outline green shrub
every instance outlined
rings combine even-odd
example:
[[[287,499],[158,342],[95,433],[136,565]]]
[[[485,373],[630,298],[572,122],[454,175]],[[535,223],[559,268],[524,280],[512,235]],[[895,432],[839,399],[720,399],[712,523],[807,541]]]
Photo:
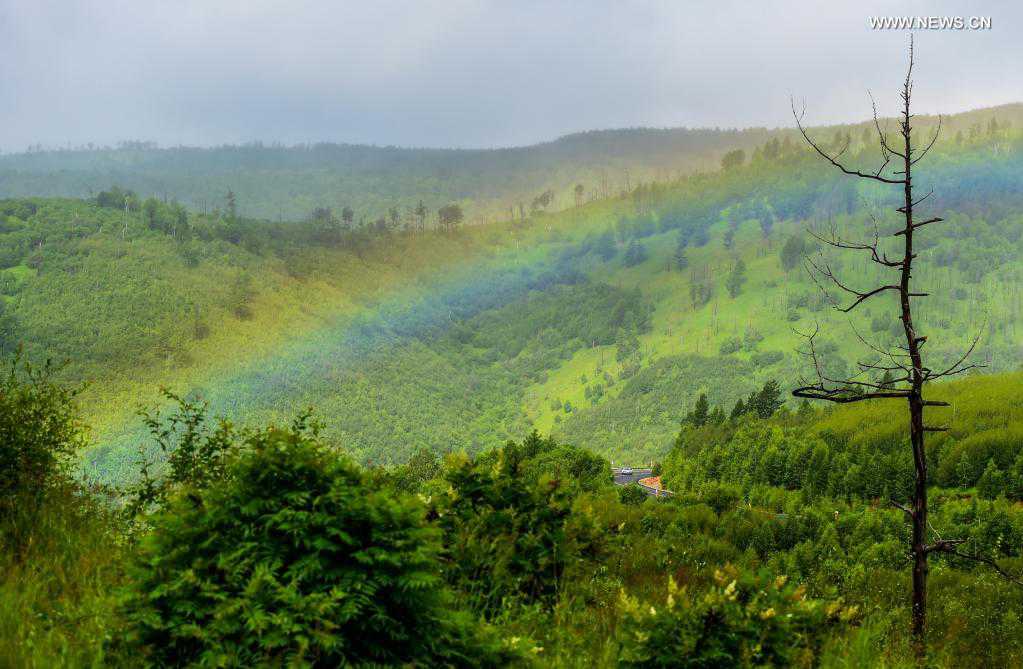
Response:
[[[594,491],[612,485],[612,475],[609,463],[606,459],[586,449],[559,443],[551,437],[543,438],[534,430],[523,442],[521,446],[523,459],[520,464],[520,473],[536,483],[546,479],[557,481],[559,485],[571,490]]]
[[[751,360],[756,367],[761,368],[768,367],[782,361],[785,357],[782,351],[773,350],[755,354],[751,356]]]
[[[619,632],[620,648],[619,667],[675,667],[712,668],[762,666],[812,666],[832,628],[850,622],[857,614],[856,608],[843,606],[841,602],[826,602],[806,599],[802,589],[789,585],[784,577],[772,578],[765,573],[756,576],[738,575],[732,568],[715,574],[716,584],[705,594],[691,593],[669,580],[667,600],[663,608],[641,606],[638,601],[623,595],[623,621]]]
[[[637,485],[632,484],[619,487],[619,499],[623,504],[632,505],[639,505],[644,503],[648,497],[647,493]]]
[[[447,474],[451,492],[438,503],[441,526],[444,530],[448,576],[451,583],[468,597],[475,610],[489,617],[512,603],[553,606],[564,571],[578,553],[571,527],[571,499],[566,485],[543,474],[534,479],[537,473],[527,455],[530,444],[528,440],[522,447],[512,443],[484,458],[454,466]]]
[[[436,455],[428,449],[421,447],[415,451],[405,464],[394,468],[390,473],[390,479],[394,487],[402,492],[411,493],[419,493],[426,484],[437,477],[441,470],[441,464]]]
[[[75,401],[77,391],[55,383],[52,379],[55,370],[49,363],[39,368],[15,359],[7,363],[0,379],[0,516],[20,508],[34,508],[49,491],[71,481],[72,457],[85,445],[84,428],[80,422]]]
[[[758,330],[752,327],[747,327],[743,336],[743,345],[744,349],[751,351],[755,349],[759,342],[764,339],[764,335]]]
[[[719,350],[720,355],[726,355],[738,352],[742,347],[742,341],[737,337],[730,337],[721,343]]]
[[[502,664],[512,655],[456,610],[438,569],[439,534],[425,522],[423,507],[414,499],[370,486],[357,466],[324,448],[301,424],[289,430],[272,428],[247,434],[229,476],[204,488],[182,488],[153,519],[153,532],[142,541],[131,569],[131,588],[124,603],[128,650],[156,665],[277,666],[336,666],[361,663],[473,666]]]
[[[231,423],[222,419],[211,422],[208,417],[208,403],[200,400],[194,401],[183,398],[168,391],[163,391],[164,396],[176,405],[174,412],[165,417],[158,411],[142,411],[142,418],[157,448],[143,447],[140,454],[140,481],[129,490],[128,512],[131,517],[159,508],[175,490],[185,487],[204,488],[228,476],[227,466],[230,458],[237,453],[238,436]],[[148,456],[148,452],[156,450],[156,460]]]
[[[1007,493],[1007,477],[1005,473],[999,469],[993,458],[988,460],[986,467],[977,482],[977,492],[982,498],[989,499],[994,499],[1003,494]]]
[[[720,514],[734,509],[742,498],[742,494],[741,490],[738,486],[721,483],[710,482],[705,485],[701,492],[703,501],[717,513]]]

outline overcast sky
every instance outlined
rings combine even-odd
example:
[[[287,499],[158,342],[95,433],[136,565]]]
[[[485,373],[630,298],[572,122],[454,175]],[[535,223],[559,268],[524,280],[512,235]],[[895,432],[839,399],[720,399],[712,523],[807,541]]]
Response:
[[[991,16],[992,31],[918,32],[917,102],[920,112],[948,112],[1023,100],[1023,2],[747,2],[670,0],[666,2],[513,0],[498,2],[444,0],[397,2],[381,0],[0,0],[0,150],[11,152],[37,142],[52,146],[139,139],[168,144],[208,145],[258,140],[291,143],[318,140],[389,145],[483,147],[528,144],[578,130],[630,126],[744,127],[790,125],[789,94],[807,98],[811,123],[861,120],[869,113],[868,87],[890,106],[903,68],[906,33],[871,31],[867,19],[873,14]]]

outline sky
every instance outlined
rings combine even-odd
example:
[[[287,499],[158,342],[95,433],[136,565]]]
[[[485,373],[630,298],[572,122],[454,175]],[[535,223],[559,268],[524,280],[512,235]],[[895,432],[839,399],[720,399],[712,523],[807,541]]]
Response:
[[[33,144],[55,147],[135,140],[154,141],[163,146],[238,143],[253,141],[293,143],[322,141],[432,147],[493,147],[532,144],[575,131],[623,127],[712,127],[791,126],[790,95],[806,102],[811,124],[862,120],[870,114],[868,89],[874,92],[882,109],[894,108],[905,61],[906,31],[871,31],[868,17],[889,15],[991,17],[990,31],[917,31],[916,103],[918,111],[946,113],[1023,100],[1022,2],[748,2],[672,0],[663,2],[523,0],[496,2],[445,0],[396,2],[389,0],[0,0],[0,152],[20,151]]]

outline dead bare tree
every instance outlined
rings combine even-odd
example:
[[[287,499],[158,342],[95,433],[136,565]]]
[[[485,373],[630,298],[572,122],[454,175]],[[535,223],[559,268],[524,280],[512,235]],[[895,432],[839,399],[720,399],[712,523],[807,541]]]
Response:
[[[917,198],[914,193],[913,168],[933,147],[942,129],[940,116],[933,134],[922,150],[914,146],[912,105],[914,55],[912,36],[909,45],[909,64],[900,95],[902,102],[898,123],[898,139],[893,143],[885,131],[872,97],[873,117],[881,163],[875,171],[864,171],[851,166],[842,160],[849,147],[849,138],[841,146],[828,147],[811,138],[804,125],[805,106],[797,113],[794,101],[792,107],[797,127],[810,147],[826,161],[846,175],[897,187],[902,191],[902,203],[896,210],[901,218],[901,227],[893,236],[901,239],[901,253],[891,259],[884,251],[876,218],[872,238],[864,242],[844,240],[832,225],[830,234],[811,233],[822,244],[838,249],[866,252],[872,262],[894,273],[892,280],[870,288],[858,289],[838,278],[827,261],[807,258],[808,270],[825,294],[831,297],[822,282],[849,296],[847,303],[832,302],[836,309],[847,314],[875,296],[891,293],[897,296],[906,345],[891,349],[877,346],[857,334],[858,339],[878,356],[876,360],[857,363],[858,371],[848,378],[831,378],[822,364],[815,341],[820,328],[803,334],[807,343],[805,353],[812,361],[816,378],[812,383],[805,382],[792,393],[797,397],[845,403],[879,399],[906,400],[908,405],[910,441],[915,469],[913,496],[909,506],[892,499],[892,504],[904,512],[912,524],[912,633],[915,655],[922,664],[926,658],[926,629],[928,556],[933,553],[943,553],[985,561],[957,550],[964,540],[929,537],[925,436],[927,432],[946,431],[949,427],[925,424],[924,408],[948,406],[947,402],[924,399],[924,385],[939,379],[964,372],[976,365],[966,363],[979,339],[979,335],[955,364],[937,372],[924,364],[922,349],[928,338],[918,332],[913,320],[913,300],[927,296],[926,292],[915,292],[913,286],[914,236],[918,229],[942,221],[939,216],[916,220],[917,207],[933,193]],[[886,374],[883,382],[869,376],[877,373]]]

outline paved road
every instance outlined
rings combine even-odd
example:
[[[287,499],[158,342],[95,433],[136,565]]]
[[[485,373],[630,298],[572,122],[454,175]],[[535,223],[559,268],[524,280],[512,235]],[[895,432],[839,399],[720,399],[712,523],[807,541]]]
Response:
[[[639,483],[639,480],[652,476],[652,470],[648,468],[633,468],[631,474],[623,474],[620,468],[613,468],[614,484],[623,486],[635,483],[650,496],[671,496],[674,494],[670,491],[659,491]]]
[[[614,483],[617,485],[625,485],[638,482],[641,479],[649,477],[652,475],[652,470],[648,468],[644,469],[633,469],[631,474],[622,474],[620,469],[616,468],[612,470],[614,475]]]

